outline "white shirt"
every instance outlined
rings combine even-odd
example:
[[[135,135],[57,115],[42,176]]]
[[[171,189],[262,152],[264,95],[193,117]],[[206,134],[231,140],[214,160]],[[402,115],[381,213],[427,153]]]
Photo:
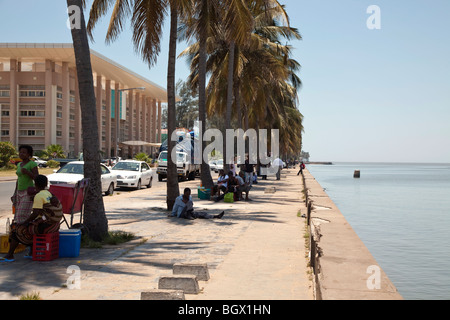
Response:
[[[277,158],[273,161],[273,166],[283,166],[283,161],[281,159]]]
[[[227,175],[223,176],[220,176],[218,179],[218,183],[220,183],[221,182],[229,179],[229,176]],[[227,182],[223,182],[225,183],[221,184],[225,187],[227,187]]]

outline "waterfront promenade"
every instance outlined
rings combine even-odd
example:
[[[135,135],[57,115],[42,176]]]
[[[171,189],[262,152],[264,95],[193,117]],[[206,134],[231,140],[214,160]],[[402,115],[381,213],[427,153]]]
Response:
[[[250,193],[250,198],[254,201],[230,203],[197,200],[198,180],[180,183],[181,192],[186,186],[192,188],[195,208],[214,214],[226,211],[222,220],[189,220],[168,218],[165,209],[166,183],[156,183],[153,188],[130,192],[116,191],[113,196],[103,197],[110,229],[132,232],[137,236],[133,241],[117,246],[106,246],[101,249],[82,249],[79,258],[62,258],[49,262],[36,262],[23,258],[23,253],[16,254],[16,261],[11,263],[0,262],[0,300],[17,299],[24,294],[38,292],[43,300],[140,300],[142,292],[156,290],[160,277],[171,276],[174,263],[208,264],[210,281],[199,281],[200,294],[185,294],[185,300],[358,300],[365,299],[372,300],[403,299],[340,212],[308,170],[304,170],[306,194],[302,177],[297,175],[297,169],[283,170],[281,181],[276,181],[274,177],[259,182]],[[80,289],[70,290],[67,286],[68,268],[74,266],[80,267]],[[312,242],[314,274],[309,265],[309,242]],[[310,207],[311,230],[306,229],[307,203]],[[0,224],[4,225],[7,216],[1,216]]]
[[[132,232],[138,237],[131,242],[118,246],[107,246],[102,249],[82,249],[79,258],[62,258],[49,262],[36,262],[23,258],[23,253],[16,254],[16,261],[11,263],[0,263],[0,299],[17,299],[26,293],[37,292],[43,300],[139,300],[142,292],[157,289],[159,277],[172,275],[172,268],[174,263],[207,263],[211,280],[199,282],[201,292],[197,295],[186,294],[186,300],[313,300],[311,276],[308,272],[305,242],[305,219],[298,216],[299,210],[305,212],[301,177],[292,170],[284,171],[282,181],[276,181],[274,177],[255,185],[249,196],[254,201],[230,203],[197,200],[196,196],[199,180],[180,183],[180,189],[192,187],[195,208],[215,214],[225,210],[225,217],[220,220],[189,220],[168,218],[165,209],[166,183],[158,183],[153,188],[129,192],[116,191],[113,196],[104,198],[110,230],[119,230]],[[80,289],[70,290],[66,285],[68,277],[67,268],[74,265],[80,268]],[[275,187],[276,193],[266,193],[267,187]],[[0,222],[4,224],[6,216]]]

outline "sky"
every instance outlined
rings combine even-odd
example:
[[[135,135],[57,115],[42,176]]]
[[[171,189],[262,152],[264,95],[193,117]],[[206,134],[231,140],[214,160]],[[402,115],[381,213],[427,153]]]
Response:
[[[450,0],[370,0],[278,0],[285,5],[292,26],[298,29],[304,39],[289,43],[294,47],[293,56],[302,66],[299,75],[303,83],[299,96],[299,109],[304,118],[303,150],[310,153],[310,161],[357,162],[409,162],[450,163],[450,42],[448,38],[450,31]],[[65,0],[20,0],[0,0],[0,22],[3,31],[0,36],[0,42],[27,43],[68,43],[72,41],[70,31],[66,26],[67,17]],[[149,68],[134,51],[128,23],[117,41],[107,46],[104,40],[109,19],[105,18],[99,22],[94,34],[95,42],[90,44],[91,48],[161,86],[166,87],[168,41],[168,22],[164,27],[165,36],[162,40],[162,49],[156,65]],[[185,80],[190,72],[185,59],[177,59],[176,78]],[[381,10],[378,17],[367,11],[373,4]],[[379,29],[369,29],[368,20],[370,25],[379,22]],[[185,42],[178,45],[178,53],[187,47]]]

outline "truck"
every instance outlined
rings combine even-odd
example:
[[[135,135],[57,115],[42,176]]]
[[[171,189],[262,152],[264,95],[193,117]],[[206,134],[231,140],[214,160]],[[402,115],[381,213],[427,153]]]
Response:
[[[198,148],[198,144],[196,144],[192,133],[184,134],[186,133],[179,133],[179,138],[176,144],[177,166],[177,173],[180,180],[194,180],[197,175],[200,175],[200,169],[201,165],[195,163],[202,163],[195,160],[195,155],[194,148]],[[167,140],[161,145],[160,152],[158,159],[158,168],[157,166],[158,181],[161,181],[165,178],[167,178],[167,162],[169,158]],[[190,137],[186,135],[191,135]]]

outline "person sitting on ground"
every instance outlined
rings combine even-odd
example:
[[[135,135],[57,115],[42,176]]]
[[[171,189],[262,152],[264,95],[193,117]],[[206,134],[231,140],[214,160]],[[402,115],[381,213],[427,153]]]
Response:
[[[11,231],[9,239],[10,245],[9,251],[5,257],[4,261],[9,262],[14,261],[14,252],[18,245],[21,243],[27,246],[33,246],[33,236],[36,235],[58,232],[63,214],[61,202],[47,190],[48,180],[46,176],[42,175],[38,175],[34,180],[37,193],[34,198],[33,205],[33,212],[23,223],[13,223],[11,226]]]
[[[251,185],[243,179],[245,179],[245,174],[242,170],[241,172],[240,170],[239,175],[236,176],[236,180],[238,181],[239,187],[238,191],[239,193],[239,200],[242,200],[242,193],[245,192],[246,194],[246,196],[245,201],[249,201],[248,195],[251,188]]]
[[[193,203],[191,195],[191,188],[185,188],[183,195],[179,196],[176,200],[173,208],[171,216],[174,217],[187,219],[191,220],[199,218],[200,219],[220,219],[224,216],[224,211],[217,215],[211,215],[205,212],[195,212],[193,208]]]
[[[224,174],[226,173],[225,172],[222,168],[219,172],[219,175],[217,185],[214,186],[214,191],[213,189],[214,194],[217,194],[220,198],[220,192],[221,190],[224,194],[228,192],[228,184],[229,176]]]

